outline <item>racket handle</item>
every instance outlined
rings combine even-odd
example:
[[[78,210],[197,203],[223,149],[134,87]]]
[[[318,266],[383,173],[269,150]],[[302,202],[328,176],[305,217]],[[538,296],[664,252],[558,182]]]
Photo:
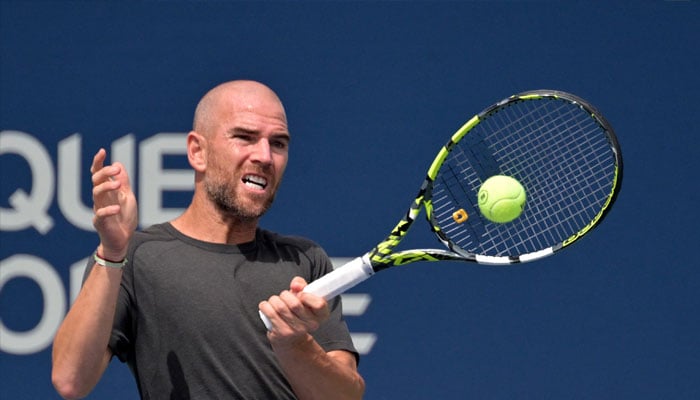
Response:
[[[313,294],[328,300],[342,293],[367,279],[375,273],[367,255],[356,258],[307,285],[302,291]],[[259,312],[261,318],[268,330],[271,330],[272,326],[268,318],[261,312]]]
[[[318,296],[328,300],[346,291],[367,279],[375,273],[367,256],[363,256],[356,258],[316,280],[305,287],[304,291]]]

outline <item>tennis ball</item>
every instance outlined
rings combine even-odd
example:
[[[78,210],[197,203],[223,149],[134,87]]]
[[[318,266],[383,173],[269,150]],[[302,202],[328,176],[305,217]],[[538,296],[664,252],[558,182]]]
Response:
[[[493,222],[500,223],[507,223],[517,218],[522,213],[526,200],[526,192],[522,185],[515,179],[511,177],[502,175],[495,175],[483,182],[478,193],[478,203],[480,210],[484,217]]]

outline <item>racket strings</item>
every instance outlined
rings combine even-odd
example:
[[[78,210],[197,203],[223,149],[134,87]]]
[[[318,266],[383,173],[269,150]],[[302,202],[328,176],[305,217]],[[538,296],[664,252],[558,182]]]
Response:
[[[576,227],[580,227],[583,221],[574,221],[576,217],[586,213],[584,198],[579,195],[583,189],[582,182],[590,184],[595,183],[590,178],[595,170],[591,163],[583,163],[579,160],[572,158],[582,154],[590,148],[604,146],[606,143],[591,143],[590,138],[595,137],[604,142],[604,135],[582,135],[578,137],[582,141],[571,141],[571,135],[577,132],[599,129],[594,120],[586,115],[582,115],[579,108],[571,107],[562,107],[568,103],[560,103],[557,111],[561,119],[561,123],[549,114],[541,114],[550,111],[544,110],[549,104],[545,104],[538,108],[533,109],[532,116],[546,121],[541,128],[541,132],[550,138],[548,146],[542,146],[538,143],[527,153],[523,154],[523,166],[537,167],[543,179],[537,183],[548,183],[555,203],[563,206],[560,214],[549,213],[547,208],[541,209],[539,214],[532,214],[535,219],[542,220],[549,216],[550,218],[563,217],[545,225],[547,230],[552,230],[556,227],[568,223],[565,230],[570,232]],[[528,136],[515,136],[521,138],[511,146],[505,146],[497,140],[492,143],[492,147],[500,149],[496,152],[504,158],[513,153],[512,146],[523,146],[522,141]],[[560,152],[560,157],[552,157],[551,152],[546,150],[553,148],[562,149],[566,146],[573,146],[573,152]],[[532,131],[534,120],[523,126],[520,130]],[[529,168],[530,174],[539,173],[533,168]],[[510,121],[509,126],[515,126],[518,121]],[[557,187],[551,188],[552,183],[561,183]],[[578,165],[582,168],[571,168],[572,165]],[[572,188],[567,194],[566,187]]]
[[[483,117],[481,122],[465,135],[446,158],[435,182],[433,193],[434,219],[450,241],[469,253],[492,255],[520,255],[557,245],[578,232],[593,220],[600,211],[611,193],[615,162],[605,130],[592,115],[576,104],[553,98],[535,100],[519,100]],[[528,200],[523,214],[513,222],[505,224],[494,224],[484,219],[478,209],[477,194],[482,181],[496,173],[512,176],[520,181],[526,189]],[[469,216],[467,222],[459,223],[451,216],[458,209],[464,209]]]
[[[590,202],[586,202],[586,197],[581,195],[584,183],[591,184],[592,171],[598,168],[580,159],[583,154],[591,154],[589,150],[600,145],[606,146],[603,135],[595,131],[600,129],[593,119],[581,111],[581,109],[568,103],[548,101],[550,102],[536,102],[542,106],[534,108],[531,114],[536,118],[548,120],[540,129],[549,139],[549,148],[556,148],[560,156],[556,158],[544,151],[532,151],[525,154],[533,157],[524,160],[526,165],[539,166],[543,179],[539,182],[550,183],[561,183],[548,191],[553,194],[553,204],[560,205],[561,213],[551,213],[551,209],[543,208],[540,214],[533,214],[534,220],[545,221],[541,227],[543,232],[548,233],[547,240],[556,240],[563,237],[559,236],[551,238],[551,233],[558,229],[566,233],[575,232],[595,215],[585,215]],[[602,139],[601,143],[595,144],[589,141],[593,136]],[[522,128],[530,132],[532,122]],[[580,132],[591,132],[597,135],[576,133]],[[535,150],[541,150],[545,147],[534,147]],[[556,109],[546,108],[556,104]],[[500,145],[494,142],[495,149]],[[571,168],[572,164],[580,168]],[[557,114],[557,118],[550,117]],[[557,173],[552,177],[552,172]]]

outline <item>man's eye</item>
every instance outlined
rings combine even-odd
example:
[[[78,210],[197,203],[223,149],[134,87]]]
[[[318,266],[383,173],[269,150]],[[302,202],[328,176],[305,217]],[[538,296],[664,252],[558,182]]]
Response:
[[[253,140],[253,138],[251,135],[241,134],[237,134],[232,137],[235,139],[247,142],[249,142]]]
[[[278,140],[274,140],[276,141],[272,141],[271,144],[272,146],[278,149],[285,149],[288,147],[288,143],[286,141]]]

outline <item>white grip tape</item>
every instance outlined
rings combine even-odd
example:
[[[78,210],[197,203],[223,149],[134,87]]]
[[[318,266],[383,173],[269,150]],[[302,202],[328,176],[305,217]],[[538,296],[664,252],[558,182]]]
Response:
[[[331,272],[314,281],[305,287],[304,292],[310,293],[324,298],[328,300],[342,293],[367,279],[375,273],[370,264],[368,255],[356,258]],[[260,311],[260,316],[268,330],[271,330],[271,324],[268,318]]]
[[[340,267],[316,280],[305,287],[304,291],[324,298],[328,300],[342,293],[367,279],[374,274],[374,272],[367,256],[363,256],[354,259]]]

